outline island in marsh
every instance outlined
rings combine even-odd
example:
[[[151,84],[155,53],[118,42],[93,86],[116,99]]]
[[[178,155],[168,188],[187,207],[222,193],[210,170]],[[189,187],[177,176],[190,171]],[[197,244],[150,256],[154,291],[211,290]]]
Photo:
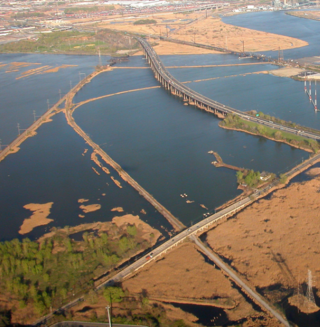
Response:
[[[289,145],[306,151],[311,152],[317,153],[319,150],[319,143],[315,140],[304,137],[301,133],[297,134],[290,133],[283,130],[281,132],[277,129],[257,123],[253,121],[245,120],[241,118],[237,115],[232,114],[228,114],[223,121],[219,123],[219,126],[223,128],[233,130],[245,132],[253,135],[257,135],[265,137],[274,141],[281,142]],[[299,125],[291,122],[287,122],[271,116],[263,114],[261,111],[259,114],[260,117],[272,122],[293,128],[299,129]],[[319,133],[319,131],[313,130],[310,128],[303,128],[314,132]],[[249,112],[253,115],[255,113]]]
[[[50,223],[53,219],[48,218],[53,202],[49,202],[44,204],[32,203],[25,205],[24,208],[29,210],[33,212],[33,214],[28,218],[24,219],[23,223],[20,228],[19,233],[19,234],[23,235],[28,233],[32,231],[35,227],[46,225]]]
[[[106,276],[113,273],[114,269],[130,258],[153,246],[163,236],[160,232],[141,220],[139,216],[127,215],[113,217],[112,222],[99,222],[60,229],[54,228],[38,240],[33,242],[26,238],[21,241],[17,239],[0,243],[0,304],[2,308],[11,312],[13,324],[32,324],[37,318],[50,312],[50,307],[57,308],[69,302],[77,296],[87,293],[102,282]]]

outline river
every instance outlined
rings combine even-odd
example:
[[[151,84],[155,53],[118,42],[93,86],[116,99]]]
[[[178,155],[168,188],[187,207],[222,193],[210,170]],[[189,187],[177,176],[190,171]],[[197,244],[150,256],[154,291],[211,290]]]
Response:
[[[75,120],[102,148],[161,203],[187,225],[197,222],[207,211],[214,212],[215,208],[241,193],[236,188],[236,177],[235,172],[227,169],[214,167],[211,163],[215,158],[207,152],[213,150],[218,152],[226,163],[256,170],[279,173],[309,156],[306,152],[294,149],[289,146],[239,132],[223,130],[218,126],[219,120],[213,115],[201,111],[191,106],[184,106],[182,101],[170,95],[163,88],[123,94],[98,100],[79,107],[74,114]],[[85,86],[82,92],[75,98],[76,102],[84,100],[92,93],[99,97],[103,91],[99,86],[103,80],[104,88],[113,92],[136,88],[137,83],[134,79],[129,86],[127,81],[114,89],[114,80],[126,80],[127,70],[117,70],[103,73],[100,78]],[[209,71],[202,69],[184,69],[182,80],[199,79],[211,76],[222,76],[224,67],[216,67]],[[213,98],[218,95],[217,87],[212,87],[211,81],[188,84],[198,91]],[[257,71],[265,66],[230,66],[230,74],[235,75]],[[242,97],[240,92],[235,92],[233,100],[249,103],[255,98],[253,85],[257,84],[255,80],[246,87],[251,91],[250,96]],[[154,77],[151,70],[136,70],[141,83],[153,85]],[[222,83],[232,83],[233,78],[224,78]],[[141,66],[145,62],[140,56],[132,60],[141,61]],[[180,57],[180,64],[185,65],[184,57]],[[174,74],[179,74],[178,69],[171,69]],[[189,196],[186,199],[179,196],[185,193]],[[257,75],[262,80],[266,75]],[[203,203],[209,210],[201,208]],[[269,92],[274,90],[271,84]],[[166,57],[166,64],[171,60]],[[239,62],[234,57],[232,62]],[[186,55],[186,60],[191,59]],[[302,91],[301,97],[305,98]],[[131,66],[130,62],[126,65]]]
[[[15,139],[18,134],[17,124],[20,123],[20,128],[24,129],[31,125],[34,119],[33,110],[36,116],[41,116],[48,108],[48,100],[50,107],[59,100],[59,89],[62,96],[70,90],[70,85],[73,86],[79,82],[79,72],[82,79],[85,74],[90,74],[99,61],[97,56],[79,56],[57,55],[23,54],[0,54],[0,86],[0,97],[1,101],[0,112],[0,137],[3,145],[8,144]],[[69,67],[59,69],[58,72],[44,73],[44,69],[41,74],[25,75],[27,71],[33,69],[39,69],[43,68],[50,69],[63,66],[64,65],[69,65]],[[11,63],[29,63],[29,66],[19,66]],[[105,63],[110,57],[102,57]]]
[[[219,119],[194,107],[187,106],[161,88],[157,88],[114,96],[89,103],[77,109],[74,114],[75,120],[106,152],[163,205],[187,225],[196,223],[208,211],[213,212],[220,205],[240,194],[236,187],[236,172],[223,168],[216,168],[210,163],[215,159],[207,152],[211,150],[217,151],[226,163],[256,170],[282,173],[309,156],[306,152],[285,145],[239,132],[224,130],[218,127]],[[100,180],[105,181],[106,175],[97,176],[90,167],[94,165],[87,155],[83,158],[81,154],[86,145],[79,145],[70,127],[63,124],[64,118],[60,115],[51,122],[42,126],[38,135],[25,141],[19,152],[6,158],[0,165],[0,173],[4,182],[0,186],[1,211],[2,223],[6,221],[8,232],[4,231],[0,236],[1,240],[16,237],[23,219],[30,216],[30,212],[22,208],[24,204],[54,202],[51,216],[55,221],[47,227],[68,225],[97,220],[110,220],[112,216],[109,211],[112,207],[123,206],[126,212],[137,213],[148,204],[144,201],[135,206],[126,192],[120,192],[116,187],[110,194],[108,204],[103,205],[101,210],[87,215],[83,220],[78,217],[81,212],[77,202],[79,198],[101,199]],[[241,110],[256,110],[318,128],[318,119],[303,91],[303,83],[256,72],[278,68],[268,64],[263,65],[199,68],[171,68],[170,72],[182,81],[211,80],[189,83],[188,86],[205,95]],[[39,115],[47,109],[47,98],[52,104],[59,98],[59,88],[64,93],[79,80],[79,73],[90,73],[99,58],[94,56],[34,55],[0,55],[1,63],[20,62],[29,62],[56,67],[69,64],[78,66],[61,69],[57,73],[34,75],[16,80],[22,73],[39,66],[21,67],[19,72],[5,73],[7,66],[0,71],[1,98],[5,106],[1,106],[0,132],[3,144],[13,139],[16,134],[16,123],[20,122],[21,128],[26,128],[33,120],[33,109]],[[75,98],[76,102],[107,94],[158,85],[150,69],[116,69],[100,75],[84,87]],[[233,55],[208,55],[160,56],[166,66],[189,66],[201,64],[235,64],[241,62]],[[140,55],[116,66],[129,67],[147,67],[146,62]],[[154,224],[165,225],[162,218],[156,215],[147,218]],[[28,236],[37,237],[44,231],[45,227],[38,227]],[[70,165],[77,175],[65,185],[63,179],[69,179]],[[76,165],[72,157],[88,161],[84,166]],[[262,13],[269,14],[271,20],[280,13]],[[283,19],[292,19],[286,14]],[[229,19],[240,19],[241,15]],[[249,59],[240,63],[254,61]],[[180,194],[189,195],[182,198]],[[14,223],[7,223],[8,219]]]
[[[223,22],[228,24],[271,33],[283,35],[301,39],[308,42],[309,46],[293,49],[283,50],[284,59],[295,59],[319,55],[320,51],[320,22],[315,20],[305,19],[287,15],[287,11],[276,11],[274,12],[257,12],[231,16],[223,18]],[[278,58],[278,51],[267,51],[262,53],[268,56],[272,56],[274,58]]]
[[[303,151],[259,137],[219,128],[219,118],[190,106],[184,106],[182,101],[160,88],[155,88],[111,97],[89,103],[78,108],[74,114],[75,120],[106,152],[163,205],[187,225],[193,224],[202,218],[205,212],[214,212],[216,207],[240,194],[236,187],[236,175],[234,171],[223,168],[216,168],[210,163],[215,159],[207,152],[211,150],[217,151],[226,163],[256,170],[282,173],[310,155]],[[10,155],[0,163],[0,240],[9,240],[16,237],[22,237],[18,232],[23,220],[32,214],[22,207],[29,203],[53,203],[49,217],[55,220],[48,225],[37,227],[25,236],[35,239],[53,227],[62,227],[97,221],[109,221],[119,213],[110,212],[113,207],[124,207],[124,213],[137,214],[145,221],[165,233],[171,227],[159,213],[109,167],[112,175],[121,182],[123,189],[118,188],[106,174],[99,170],[90,158],[91,149],[82,156],[88,145],[69,127],[62,113],[54,117],[52,122],[42,125],[35,136],[26,140],[18,153]],[[171,68],[170,72],[181,81],[192,81],[188,86],[209,97],[241,110],[257,110],[319,129],[319,120],[303,91],[303,83],[270,75],[256,73],[263,70],[278,69],[268,63],[264,65],[200,68]],[[56,73],[33,75],[27,78],[16,79],[22,73],[39,66],[29,66],[6,74],[6,66],[0,70],[0,93],[2,104],[0,110],[0,137],[4,145],[16,137],[18,121],[23,129],[33,122],[33,109],[38,116],[47,110],[47,98],[51,104],[59,99],[59,89],[66,93],[79,79],[79,73],[89,74],[97,62],[97,57],[89,56],[39,55],[0,55],[1,63],[20,62],[39,63],[43,66],[78,65],[60,70]],[[290,51],[290,57],[318,55],[318,32],[312,27],[320,23],[287,16],[282,12],[250,14],[253,19],[246,23],[247,14],[224,18],[226,22],[257,29],[267,27],[270,31],[297,37],[286,33],[296,33],[296,29],[284,23],[295,21],[296,26],[307,24],[302,38],[310,42],[310,46]],[[107,94],[158,85],[150,69],[116,69],[100,75],[84,87],[75,98],[77,102]],[[201,64],[234,64],[240,61],[233,55],[210,55],[160,56],[166,66],[189,66]],[[82,198],[90,199],[88,204],[101,203],[101,210],[78,216],[83,214],[77,201]],[[140,55],[118,65],[124,67],[147,67],[146,62]],[[309,30],[314,30],[314,36],[308,35]],[[99,171],[100,175],[94,173],[92,166]],[[290,318],[295,312],[286,312]],[[207,81],[195,82],[203,79],[212,79]],[[262,25],[263,20],[271,23]],[[141,213],[142,208],[146,211],[146,215]],[[180,193],[189,195],[182,198]]]
[[[44,203],[53,202],[49,218],[55,220],[46,226],[39,226],[25,236],[35,240],[53,227],[75,226],[84,223],[89,223],[99,221],[109,221],[115,216],[129,213],[136,215],[158,229],[166,235],[165,229],[171,229],[169,223],[145,200],[130,186],[122,181],[122,189],[115,185],[109,175],[105,174],[90,158],[92,151],[80,136],[66,123],[65,116],[61,113],[54,117],[52,122],[42,125],[38,130],[38,134],[23,143],[20,151],[13,155],[9,155],[0,165],[0,198],[1,218],[0,241],[22,236],[18,232],[23,220],[31,216],[31,212],[22,206],[31,203]],[[79,207],[78,199],[89,199],[83,204],[100,204],[102,209],[85,214]],[[110,210],[119,206],[125,209],[123,213],[114,212]],[[108,167],[114,177],[119,180],[117,173],[110,167]],[[92,170],[93,166],[100,174],[99,176]],[[142,209],[146,211],[146,215],[140,213]],[[89,151],[83,155],[85,147]],[[84,218],[78,216],[83,214]]]

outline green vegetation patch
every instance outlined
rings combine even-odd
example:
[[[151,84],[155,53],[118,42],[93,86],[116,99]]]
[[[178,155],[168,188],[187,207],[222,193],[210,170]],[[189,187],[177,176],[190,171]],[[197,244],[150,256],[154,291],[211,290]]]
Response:
[[[286,121],[269,115],[262,113],[264,112],[259,112],[258,114],[260,118],[262,118],[266,120],[271,121],[275,123],[280,124],[287,127],[299,129],[310,132],[316,134],[320,135],[320,130],[314,129],[310,127],[302,126],[293,122],[289,121]],[[256,111],[247,112],[253,116],[257,115],[256,114]]]
[[[71,14],[90,13],[102,11],[106,11],[113,10],[116,8],[112,5],[107,5],[109,6],[104,6],[100,7],[96,6],[86,7],[81,7],[67,8],[64,10],[65,14]]]
[[[44,17],[45,15],[44,13],[40,12],[34,12],[26,11],[24,12],[18,13],[14,15],[11,16],[11,18],[16,19],[28,18],[37,17]]]
[[[254,122],[241,119],[238,115],[228,114],[224,120],[219,125],[234,129],[239,129],[254,134],[280,141],[288,143],[296,147],[304,149],[314,151],[312,152],[317,153],[319,149],[319,143],[314,140],[306,138],[300,135],[294,134],[284,131],[280,131],[267,126],[262,125]]]
[[[261,182],[260,177],[260,173],[259,171],[255,172],[252,170],[247,170],[249,171],[241,172],[243,171],[238,171],[236,175],[237,175],[237,182],[240,184],[245,184],[250,187],[256,187]]]
[[[139,325],[154,327],[190,327],[182,320],[173,320],[168,318],[165,308],[159,303],[152,303],[149,301],[147,289],[143,289],[141,293],[131,293],[127,290],[122,289],[121,285],[107,287],[101,292],[107,301],[112,313],[112,324]],[[87,314],[91,319],[92,322],[108,322],[107,313],[103,316],[97,316],[96,310],[93,310]],[[92,292],[91,297],[86,298],[90,304],[96,304],[99,300],[99,294],[93,294]],[[72,319],[77,319],[77,317],[69,317]]]
[[[134,25],[138,25],[149,24],[156,24],[157,22],[156,20],[152,19],[142,19],[140,20],[139,20],[135,22],[134,21]]]
[[[138,49],[139,46],[137,41],[131,39],[131,38],[120,33],[107,30],[100,30],[97,34],[89,32],[65,31],[58,31],[50,33],[39,34],[39,38],[36,40],[23,40],[0,45],[0,53],[32,53],[36,52],[41,53],[55,53],[78,54],[78,53],[85,54],[94,54],[98,55],[98,51],[100,50],[101,54],[114,54],[117,50]]]
[[[114,223],[107,232],[93,233],[84,232],[81,241],[75,241],[71,239],[65,229],[57,231],[54,236],[45,239],[40,242],[33,242],[26,238],[21,241],[17,239],[0,243],[0,293],[18,301],[21,309],[30,304],[38,316],[48,312],[51,307],[57,308],[91,289],[93,285],[93,278],[100,276],[116,266],[122,259],[131,257],[142,250],[149,248],[151,244],[142,237],[144,231],[130,225],[119,228]],[[112,288],[109,295],[105,294],[117,301],[121,301],[122,293]]]

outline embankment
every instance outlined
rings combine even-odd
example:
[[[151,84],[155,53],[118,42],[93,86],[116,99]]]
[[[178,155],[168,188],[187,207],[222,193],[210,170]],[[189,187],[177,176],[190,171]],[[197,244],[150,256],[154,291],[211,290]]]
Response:
[[[166,218],[176,231],[180,231],[186,227],[163,206],[149,193],[140,185],[127,173],[123,170],[121,166],[112,159],[106,152],[101,149],[99,145],[92,141],[90,137],[77,125],[72,115],[75,109],[84,104],[90,102],[90,100],[87,100],[75,106],[72,101],[76,93],[81,89],[82,85],[79,83],[68,95],[66,102],[66,106],[64,110],[68,124],[93,148],[95,152],[99,154],[104,161],[117,171],[120,177],[138,191],[141,196],[142,196],[149,202]],[[105,97],[112,95],[105,95],[94,100],[96,100]],[[118,94],[126,93],[131,91],[126,91],[117,93]],[[95,73],[97,74],[91,76],[90,80],[99,73]],[[86,81],[87,84],[90,81]]]

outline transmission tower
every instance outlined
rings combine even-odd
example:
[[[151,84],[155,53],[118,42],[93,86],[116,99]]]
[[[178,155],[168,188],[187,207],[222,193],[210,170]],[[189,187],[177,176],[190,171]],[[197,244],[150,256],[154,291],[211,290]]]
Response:
[[[306,297],[310,303],[314,303],[315,305],[315,301],[313,291],[312,289],[313,285],[312,275],[311,270],[308,269],[308,278],[307,282],[308,286],[307,288]]]
[[[99,47],[99,66],[102,66],[101,54],[100,49]]]
[[[280,47],[279,46],[278,55],[278,60],[280,63],[283,59],[284,61],[283,53],[283,49],[282,51]]]

